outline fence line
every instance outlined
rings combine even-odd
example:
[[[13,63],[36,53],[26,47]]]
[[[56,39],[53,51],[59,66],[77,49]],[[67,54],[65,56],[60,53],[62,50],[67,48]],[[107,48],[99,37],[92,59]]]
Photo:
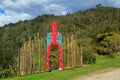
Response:
[[[33,41],[30,37],[29,40],[30,41],[25,42],[23,46],[20,48],[18,50],[19,55],[18,56],[18,66],[19,68],[18,75],[23,75],[35,73],[40,72],[44,72],[45,70],[45,60],[46,46],[46,42],[42,37],[40,40],[39,35],[38,33],[36,36],[35,34]],[[77,40],[76,41],[73,34],[72,36],[65,38],[63,38],[63,58],[64,66],[65,70],[67,68],[72,68],[81,66],[83,62],[82,57],[82,47],[81,49],[79,45],[78,47]]]

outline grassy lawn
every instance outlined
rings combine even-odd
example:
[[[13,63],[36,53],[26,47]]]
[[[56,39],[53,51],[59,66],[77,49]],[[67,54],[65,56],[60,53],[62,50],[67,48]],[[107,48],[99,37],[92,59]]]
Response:
[[[55,70],[51,72],[47,72],[35,74],[23,76],[22,77],[18,77],[3,79],[1,80],[69,80],[77,76],[88,74],[88,73],[93,72],[97,70],[103,69],[106,68],[120,68],[120,54],[119,54],[115,56],[115,58],[106,57],[100,56],[98,57],[97,55],[97,60],[96,64],[87,65],[79,68],[67,69],[63,71]]]

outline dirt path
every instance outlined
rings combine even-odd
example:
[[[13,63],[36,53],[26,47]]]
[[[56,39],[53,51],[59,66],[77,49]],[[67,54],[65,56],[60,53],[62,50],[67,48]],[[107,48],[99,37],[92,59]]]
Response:
[[[76,78],[72,80],[120,80],[120,69],[106,69],[108,70],[103,70],[95,72],[94,73],[83,76],[76,77]]]

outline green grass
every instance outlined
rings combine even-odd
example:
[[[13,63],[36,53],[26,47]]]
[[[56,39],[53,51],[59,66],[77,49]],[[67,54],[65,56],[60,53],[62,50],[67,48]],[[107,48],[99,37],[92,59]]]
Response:
[[[115,58],[105,57],[101,56],[97,56],[97,60],[96,64],[87,65],[79,68],[67,69],[63,71],[55,70],[51,72],[47,72],[35,74],[23,76],[22,77],[18,77],[3,79],[1,80],[69,80],[77,76],[83,75],[93,72],[97,70],[108,68],[120,68],[120,55],[116,55]]]

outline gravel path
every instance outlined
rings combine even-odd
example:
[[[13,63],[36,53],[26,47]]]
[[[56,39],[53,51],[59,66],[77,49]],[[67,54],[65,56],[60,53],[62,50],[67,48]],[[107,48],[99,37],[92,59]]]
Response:
[[[113,70],[109,69],[108,70],[104,70],[100,71],[90,74],[83,76],[76,77],[76,78],[72,80],[120,80],[120,69],[111,69]]]

